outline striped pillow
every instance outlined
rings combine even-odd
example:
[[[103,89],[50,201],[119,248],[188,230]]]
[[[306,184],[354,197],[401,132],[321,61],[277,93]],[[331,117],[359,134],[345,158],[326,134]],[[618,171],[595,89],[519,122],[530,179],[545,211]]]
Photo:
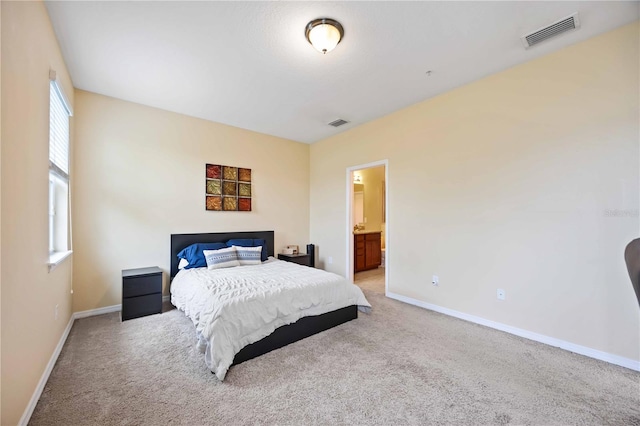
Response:
[[[239,263],[235,247],[228,248],[224,248],[216,250],[202,250],[209,270],[232,267],[238,266],[241,264]]]
[[[261,263],[262,246],[252,247],[231,246],[236,250],[237,254],[238,261],[240,262],[240,265],[256,265]]]

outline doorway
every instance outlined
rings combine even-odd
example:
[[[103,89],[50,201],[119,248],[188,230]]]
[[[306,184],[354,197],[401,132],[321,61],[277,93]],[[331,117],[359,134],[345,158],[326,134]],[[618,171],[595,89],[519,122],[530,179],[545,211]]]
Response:
[[[347,272],[346,276],[355,284],[364,289],[375,293],[386,294],[388,290],[388,249],[389,245],[388,224],[388,160],[379,161],[347,168]]]

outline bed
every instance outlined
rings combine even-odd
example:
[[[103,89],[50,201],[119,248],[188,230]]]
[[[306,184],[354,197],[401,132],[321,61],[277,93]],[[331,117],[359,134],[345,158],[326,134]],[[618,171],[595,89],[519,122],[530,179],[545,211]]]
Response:
[[[171,234],[171,302],[194,322],[199,346],[211,371],[222,381],[230,367],[299,340],[357,318],[358,309],[365,312],[371,307],[359,288],[347,282],[343,277],[317,269],[274,259],[274,231],[249,232],[189,234]],[[270,259],[260,264],[213,270],[202,268],[179,270],[177,254],[190,244],[224,242],[234,239],[263,239]]]

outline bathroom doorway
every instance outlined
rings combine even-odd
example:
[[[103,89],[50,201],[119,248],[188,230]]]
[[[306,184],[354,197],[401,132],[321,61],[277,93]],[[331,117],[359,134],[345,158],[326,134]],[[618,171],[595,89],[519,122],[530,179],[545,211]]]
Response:
[[[364,289],[375,293],[386,294],[388,287],[388,215],[388,160],[384,160],[376,162],[347,168],[347,212],[348,216],[347,249],[347,275],[353,283]]]

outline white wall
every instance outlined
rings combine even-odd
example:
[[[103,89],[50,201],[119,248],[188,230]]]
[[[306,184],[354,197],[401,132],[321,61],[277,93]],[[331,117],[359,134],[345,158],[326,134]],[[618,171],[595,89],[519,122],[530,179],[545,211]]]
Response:
[[[638,235],[639,183],[639,29],[638,22],[478,81],[311,145],[311,239],[318,244],[319,261],[333,272],[346,273],[345,168],[388,158],[389,187],[388,236],[389,291],[400,295],[635,360],[640,360],[640,313],[623,261],[624,246]],[[506,289],[506,301],[497,301],[496,288]],[[432,273],[440,276],[440,287],[430,286]],[[335,263],[326,264],[330,255]]]
[[[165,269],[165,292],[170,263],[170,234],[175,233],[191,233],[233,231],[274,230],[276,251],[286,244],[306,245],[309,241],[309,149],[308,145],[81,91],[76,91],[74,173],[75,177],[72,192],[73,205],[74,269],[74,311],[80,311],[121,303],[121,269],[155,266]],[[252,168],[253,212],[219,212],[205,211],[205,163]]]
[[[1,212],[1,281],[2,401],[2,425],[17,424],[35,390],[39,380],[71,316],[71,279],[72,259],[68,258],[53,271],[48,273],[48,155],[49,133],[49,69],[55,70],[70,101],[73,105],[73,88],[43,2],[1,2],[2,71],[1,76],[1,177],[0,184]],[[60,305],[57,322],[54,315],[56,305]]]

